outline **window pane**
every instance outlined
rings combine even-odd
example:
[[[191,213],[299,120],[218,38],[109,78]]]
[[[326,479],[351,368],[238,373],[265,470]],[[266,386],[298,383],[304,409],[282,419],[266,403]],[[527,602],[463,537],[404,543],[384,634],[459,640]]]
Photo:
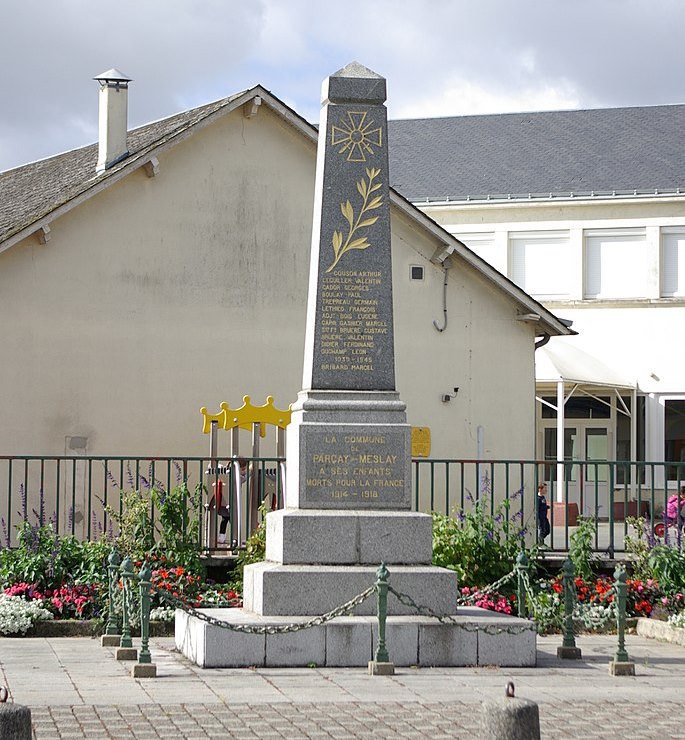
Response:
[[[685,295],[685,232],[681,233],[664,233],[662,239],[662,257],[661,294],[665,297]]]
[[[601,460],[604,461],[608,459],[608,438],[606,429],[586,429],[586,458],[589,462]],[[605,465],[588,465],[586,479],[589,482],[606,482],[608,475],[608,467]]]
[[[647,279],[649,272],[649,262],[644,234],[628,234],[624,235],[588,235],[586,239],[585,260],[585,298],[634,298],[646,296],[648,292]]]
[[[685,481],[685,400],[666,400],[665,405],[665,461],[670,462],[678,462],[684,464],[679,466],[668,466],[668,479]]]
[[[631,446],[630,442],[631,428],[631,419],[623,413],[618,413],[616,428],[616,460],[621,461],[631,461]],[[637,397],[637,461],[645,461],[645,397]],[[622,484],[629,483],[631,479],[630,465],[618,465],[616,473],[616,484]],[[636,479],[643,483],[645,482],[645,466],[635,469]],[[632,400],[629,396],[623,399],[630,411],[632,407]]]
[[[571,289],[569,239],[567,235],[512,235],[510,240],[511,248],[511,279],[530,294],[540,298],[569,298]]]

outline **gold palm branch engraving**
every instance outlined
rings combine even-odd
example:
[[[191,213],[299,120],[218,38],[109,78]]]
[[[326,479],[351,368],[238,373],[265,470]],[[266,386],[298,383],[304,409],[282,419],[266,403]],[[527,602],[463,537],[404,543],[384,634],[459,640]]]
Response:
[[[334,255],[334,260],[325,273],[331,272],[346,253],[352,250],[364,250],[371,246],[366,235],[357,235],[359,230],[373,225],[378,220],[378,216],[367,216],[368,212],[378,208],[383,204],[383,195],[371,195],[382,187],[382,182],[374,182],[380,173],[380,169],[373,168],[365,168],[368,181],[363,178],[355,184],[362,199],[362,205],[357,217],[349,200],[341,204],[341,211],[348,224],[347,235],[343,243],[343,231],[334,230],[332,238],[332,244]]]

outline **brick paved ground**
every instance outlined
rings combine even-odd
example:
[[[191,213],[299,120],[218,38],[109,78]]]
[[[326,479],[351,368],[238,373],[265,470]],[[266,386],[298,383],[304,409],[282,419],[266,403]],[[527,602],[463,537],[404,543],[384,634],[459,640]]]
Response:
[[[200,669],[175,652],[172,639],[153,639],[153,656],[160,677],[153,679],[134,679],[129,676],[130,665],[113,660],[113,650],[100,648],[98,640],[85,638],[0,639],[0,683],[9,687],[13,701],[31,707],[35,738],[219,738],[362,738],[427,737],[432,739],[477,737],[482,701],[502,696],[507,680],[515,681],[517,695],[539,703],[542,738],[685,738],[685,649],[629,635],[626,646],[636,665],[636,677],[611,677],[606,667],[615,649],[615,636],[580,637],[578,642],[583,651],[582,661],[560,661],[555,657],[559,636],[539,638],[537,668],[401,668],[391,677],[371,677],[362,669]]]
[[[334,738],[338,740],[357,738],[430,738],[434,740],[478,737],[480,704],[461,702],[444,703],[348,702],[331,704],[291,703],[265,704],[188,704],[174,707],[152,704],[115,707],[110,706],[40,707],[32,710],[35,737],[39,740],[89,738],[238,738],[247,740],[269,738]],[[685,702],[614,703],[585,701],[573,704],[560,702],[540,704],[541,738],[613,738],[685,738]]]

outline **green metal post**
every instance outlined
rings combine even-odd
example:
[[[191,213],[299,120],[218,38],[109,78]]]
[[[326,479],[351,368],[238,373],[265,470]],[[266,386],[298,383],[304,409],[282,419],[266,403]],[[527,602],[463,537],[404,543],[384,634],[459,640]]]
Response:
[[[133,566],[131,559],[127,556],[123,561],[120,566],[122,581],[122,601],[123,605],[122,624],[122,636],[120,644],[120,648],[133,648],[131,635],[130,622],[130,595],[131,581],[134,577]]]
[[[389,663],[389,656],[386,648],[385,633],[387,614],[387,605],[388,583],[389,573],[384,562],[382,562],[377,570],[377,579],[376,583],[378,619],[378,642],[375,654],[375,661],[378,663]]]
[[[108,618],[105,635],[119,635],[118,621],[114,605],[119,577],[119,568],[121,564],[121,559],[116,549],[113,547],[108,557],[108,577],[109,599]]]
[[[618,643],[614,661],[624,663],[631,662],[625,647],[625,632],[627,585],[626,580],[627,576],[624,568],[617,566],[614,574],[616,593],[617,625],[617,631]]]
[[[571,560],[567,558],[562,567],[562,577],[564,601],[564,625],[562,646],[557,649],[557,657],[565,659],[581,659],[581,650],[576,646],[574,630],[573,614],[576,600],[576,593],[574,579],[574,567]]]
[[[141,645],[138,657],[138,662],[147,664],[151,663],[151,655],[149,649],[150,609],[151,595],[150,597],[152,571],[146,561],[141,568],[138,576],[139,580],[141,615]]]
[[[521,550],[516,559],[517,581],[517,598],[518,616],[526,619],[528,615],[526,607],[526,581],[529,562],[524,550]]]

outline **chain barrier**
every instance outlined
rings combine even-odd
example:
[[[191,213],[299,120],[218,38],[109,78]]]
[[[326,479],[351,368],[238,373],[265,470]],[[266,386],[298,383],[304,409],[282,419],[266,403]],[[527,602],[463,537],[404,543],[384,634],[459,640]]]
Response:
[[[192,616],[216,627],[233,631],[252,634],[277,634],[295,632],[324,624],[337,617],[349,614],[377,591],[375,584],[330,612],[301,623],[294,623],[282,625],[272,625],[256,626],[233,624],[216,618],[188,605],[164,591],[152,588],[161,599]]]
[[[497,590],[502,586],[517,576],[517,570],[515,569],[504,576],[497,581],[489,585],[482,588],[476,588],[476,590],[468,595],[462,595],[458,598],[457,603],[462,606],[473,605],[477,601]]]
[[[490,635],[500,634],[504,633],[511,634],[520,634],[531,630],[532,624],[520,625],[513,625],[510,627],[499,627],[491,625],[481,626],[464,624],[456,618],[449,615],[439,615],[428,607],[417,604],[411,596],[398,591],[391,586],[388,586],[388,591],[392,593],[403,605],[415,610],[420,615],[434,618],[443,624],[451,624],[467,632],[483,632]]]
[[[579,621],[588,629],[601,629],[618,618],[617,595],[616,589],[613,584],[606,595],[614,595],[614,599],[606,605],[597,605],[587,604],[577,601],[575,582],[572,586],[574,593],[574,602],[573,619]],[[523,578],[527,599],[533,613],[534,620],[542,624],[558,624],[560,619],[556,604],[541,605],[533,590],[528,573],[524,571]],[[596,606],[602,606],[605,612],[601,613],[597,610]]]

